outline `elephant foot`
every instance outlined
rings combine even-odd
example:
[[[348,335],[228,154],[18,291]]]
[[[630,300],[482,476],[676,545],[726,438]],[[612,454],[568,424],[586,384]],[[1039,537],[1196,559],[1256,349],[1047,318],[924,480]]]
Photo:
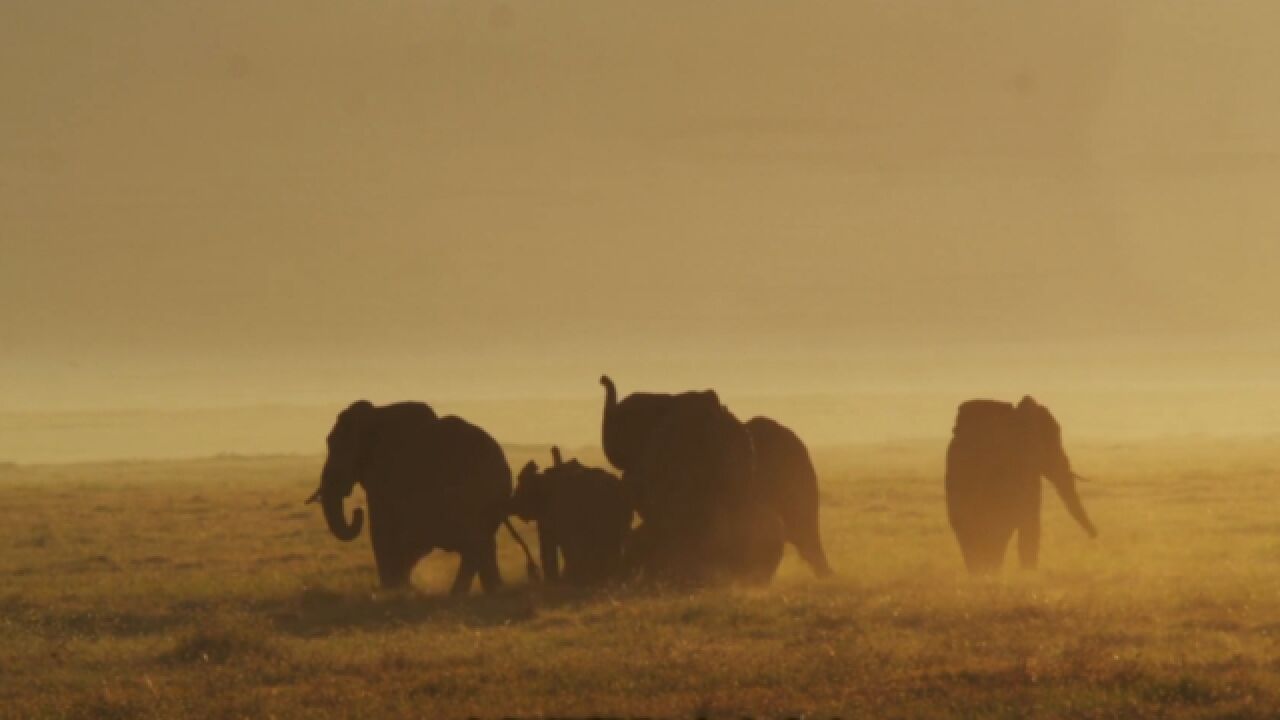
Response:
[[[474,564],[469,558],[463,556],[449,594],[454,597],[463,596],[469,594],[476,572]]]
[[[492,576],[486,576],[486,574],[481,574],[481,585],[484,592],[490,595],[497,593],[503,588],[504,584],[500,577],[496,573]]]

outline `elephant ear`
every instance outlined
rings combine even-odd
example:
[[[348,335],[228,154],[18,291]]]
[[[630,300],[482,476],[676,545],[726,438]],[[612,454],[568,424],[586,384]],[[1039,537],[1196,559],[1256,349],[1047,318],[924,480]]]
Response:
[[[1024,397],[1016,407],[1016,413],[1028,427],[1049,441],[1055,441],[1060,431],[1059,425],[1050,410],[1045,406],[1037,403],[1030,395]]]
[[[1047,425],[1051,425],[1052,417],[1047,408],[1037,403],[1030,395],[1023,397],[1015,408],[1015,416],[1018,420],[1020,425],[1027,431],[1038,437],[1047,429]]]
[[[338,425],[344,428],[344,441],[350,443],[351,449],[359,459],[358,463],[362,465],[369,452],[372,442],[375,414],[375,406],[367,400],[360,400],[353,403],[339,415]]]
[[[371,402],[362,399],[354,402],[339,414],[338,425],[354,430],[362,429],[369,424],[373,416],[375,407]]]

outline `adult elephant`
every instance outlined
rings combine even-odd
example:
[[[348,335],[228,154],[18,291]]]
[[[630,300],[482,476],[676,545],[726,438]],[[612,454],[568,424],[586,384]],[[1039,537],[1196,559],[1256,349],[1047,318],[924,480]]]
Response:
[[[407,402],[378,407],[361,399],[340,413],[327,439],[328,452],[319,488],[307,502],[320,501],[329,529],[340,541],[353,541],[360,535],[364,519],[363,509],[356,508],[349,523],[343,505],[358,481],[364,488],[368,506],[371,539],[379,579],[384,587],[406,586],[416,561],[437,548],[461,554],[461,562],[452,587],[452,594],[467,594],[477,573],[486,592],[495,592],[502,583],[497,563],[495,532],[506,516],[505,505],[512,491],[512,474],[499,444],[483,430],[455,416],[440,417],[425,403]],[[532,577],[535,567],[526,547]]]
[[[833,574],[821,542],[819,515],[820,498],[817,475],[807,449],[802,440],[789,428],[768,417],[758,416],[746,422],[746,428],[752,441],[755,457],[755,468],[757,483],[767,503],[780,516],[786,541],[792,544],[817,576],[824,577]]]
[[[1049,410],[1027,396],[1018,405],[990,400],[975,400],[964,403],[959,408],[947,456],[945,487],[949,521],[958,541],[968,570],[976,575],[999,571],[1008,543],[1016,530],[1020,563],[1025,570],[1037,567],[1041,533],[1041,477],[1048,478],[1069,512],[1091,538],[1098,535],[1081,502],[1076,485],[1077,477],[1062,446],[1061,429]]]
[[[636,508],[643,521],[634,552],[640,556],[634,560],[646,577],[699,580],[722,574],[752,582],[769,582],[782,556],[782,527],[777,515],[769,508],[756,481],[752,441],[746,427],[708,391],[674,404],[658,423],[624,477],[635,494]]]
[[[636,392],[619,401],[616,386],[609,376],[604,375],[599,379],[606,392],[602,420],[602,447],[609,462],[616,468],[625,472],[635,467],[643,455],[649,438],[673,409],[714,403],[718,408],[719,400],[713,391],[693,391],[677,394]]]

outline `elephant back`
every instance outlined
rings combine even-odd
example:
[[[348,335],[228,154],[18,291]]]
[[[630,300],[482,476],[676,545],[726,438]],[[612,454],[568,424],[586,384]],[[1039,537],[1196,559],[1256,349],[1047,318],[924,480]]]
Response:
[[[412,441],[401,445],[402,450],[394,455],[394,466],[389,468],[390,479],[382,503],[391,515],[400,516],[404,526],[413,528],[416,545],[457,550],[473,540],[478,531],[493,533],[501,521],[512,487],[512,476],[501,446],[482,429],[454,416],[446,416],[437,420],[422,432],[415,433]]]
[[[1015,425],[1014,406],[1010,403],[991,400],[972,400],[959,405],[953,430],[953,442],[973,443],[983,443],[1003,438],[1013,432]]]
[[[759,533],[763,504],[754,483],[754,456],[750,434],[731,412],[717,403],[691,403],[669,414],[654,433],[631,482],[637,497],[637,506],[645,525],[649,569],[654,571],[696,576],[720,570],[741,576],[743,568],[761,566],[761,556],[768,566],[769,554],[760,552],[757,540],[763,536],[769,548],[780,553],[781,539],[776,516],[770,516],[763,535]]]
[[[792,504],[818,502],[817,474],[807,449],[802,440],[789,428],[768,417],[758,416],[748,421],[746,425],[753,445],[756,478],[763,495],[776,507]]]
[[[740,423],[712,397],[701,401],[680,403],[667,414],[652,433],[634,473],[628,473],[628,479],[637,497],[638,509],[643,516],[653,512],[668,512],[680,507],[699,514],[714,498],[744,492],[751,479],[753,460],[750,438]]]
[[[1025,495],[1027,486],[1039,488],[1027,441],[1026,429],[1020,421],[1012,404],[988,400],[974,400],[960,406],[946,460],[945,493],[953,527],[985,522],[984,517],[1007,512],[1006,505],[1016,502]]]
[[[549,484],[546,517],[549,526],[555,528],[562,536],[584,538],[589,542],[597,542],[611,534],[616,535],[617,542],[631,525],[632,507],[621,481],[617,476],[603,469],[584,466],[574,460],[545,470],[545,476]]]
[[[436,460],[432,475],[443,490],[450,493],[460,493],[467,502],[488,506],[506,501],[512,490],[512,473],[499,443],[483,429],[456,416],[447,416],[440,419],[432,438],[431,454]]]
[[[602,444],[606,457],[613,466],[624,471],[630,470],[640,462],[653,435],[672,413],[700,406],[720,406],[719,398],[713,390],[689,391],[677,394],[639,392],[630,394],[619,402],[607,404],[602,423]]]

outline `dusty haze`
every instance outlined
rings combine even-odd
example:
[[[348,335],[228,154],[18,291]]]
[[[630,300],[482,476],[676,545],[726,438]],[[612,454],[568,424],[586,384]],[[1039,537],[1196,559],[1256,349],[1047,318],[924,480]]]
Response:
[[[955,403],[968,397],[1038,395],[1076,435],[1280,432],[1279,330],[1280,51],[1273,40],[1280,13],[1272,2],[539,3],[101,2],[9,0],[0,12],[0,457],[20,460],[273,451],[317,452],[333,410],[353,399],[425,399],[487,425],[504,442],[592,443],[598,421],[599,373],[612,372],[623,390],[718,386],[740,413],[775,412],[820,443],[945,435]]]

